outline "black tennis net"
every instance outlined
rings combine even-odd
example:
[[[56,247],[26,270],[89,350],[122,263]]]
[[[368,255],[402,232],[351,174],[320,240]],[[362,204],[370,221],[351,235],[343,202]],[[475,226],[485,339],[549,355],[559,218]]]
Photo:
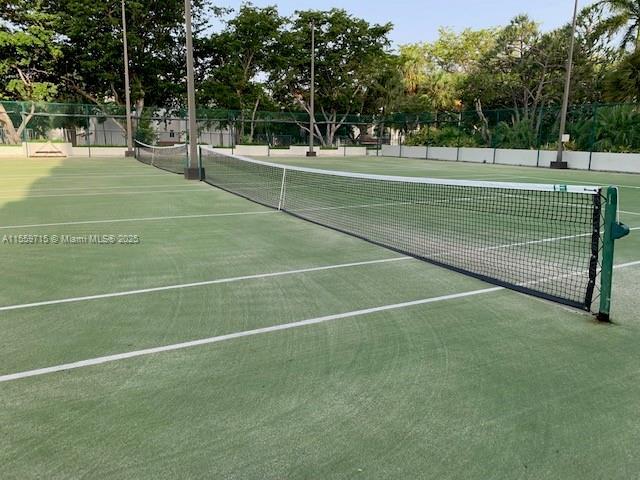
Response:
[[[135,140],[135,155],[137,160],[148,165],[177,174],[183,174],[188,158],[188,146],[185,144],[181,144],[163,147],[148,145]]]
[[[597,282],[601,244],[601,208],[603,197],[601,187],[465,181],[372,175],[279,165],[221,153],[209,148],[201,148],[201,160],[207,183],[261,204],[391,249],[398,252],[508,288],[589,311],[598,291]]]

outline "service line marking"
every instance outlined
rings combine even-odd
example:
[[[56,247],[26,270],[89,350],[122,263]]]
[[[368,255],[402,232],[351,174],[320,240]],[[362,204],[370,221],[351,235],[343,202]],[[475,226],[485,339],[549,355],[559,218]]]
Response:
[[[151,217],[129,218],[98,220],[89,220],[52,223],[32,224],[16,225],[0,226],[0,230],[5,229],[16,229],[40,227],[65,226],[99,224],[124,223],[131,222],[154,221],[181,219],[192,219],[203,218],[222,217],[266,214],[279,213],[274,210],[265,210],[267,211],[244,212],[234,212],[224,213],[204,214],[182,215]]]
[[[489,288],[401,303],[376,307],[314,318],[283,324],[243,331],[191,341],[105,356],[65,364],[0,376],[0,383],[58,372],[65,371],[123,360],[137,357],[213,344],[235,339],[297,328],[305,326],[314,325],[337,320],[404,308],[479,295],[505,290],[501,287]]]
[[[413,257],[391,257],[393,258],[330,265],[300,269],[233,277],[190,283],[149,288],[93,295],[68,298],[21,304],[0,307],[0,312],[18,310],[37,307],[80,302],[85,301],[120,297],[159,292],[206,286],[232,283],[241,281],[285,276],[306,273],[362,266],[410,260]]]
[[[236,339],[324,323],[341,319],[357,317],[387,311],[402,309],[410,307],[475,296],[506,290],[503,286],[488,288],[400,303],[381,306],[319,317],[294,322],[238,332],[196,340],[99,357],[48,367],[9,374],[0,376],[0,383],[65,371],[109,363],[132,358],[208,345]],[[640,260],[618,265],[613,268],[620,269],[640,265]],[[395,261],[406,259],[405,257],[398,257]]]

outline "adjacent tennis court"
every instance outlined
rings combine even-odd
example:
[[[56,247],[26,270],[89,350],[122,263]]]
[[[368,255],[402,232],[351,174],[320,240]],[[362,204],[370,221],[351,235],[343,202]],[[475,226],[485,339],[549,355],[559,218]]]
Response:
[[[25,159],[0,161],[0,255],[3,275],[0,293],[0,462],[4,478],[81,476],[155,478],[193,477],[262,478],[632,478],[640,469],[636,446],[640,441],[640,390],[638,296],[640,277],[640,176],[627,175],[373,157],[309,158],[273,158],[257,160],[302,167],[385,175],[518,183],[619,186],[621,219],[633,232],[616,244],[611,326],[596,322],[591,313],[517,292],[413,258],[401,233],[378,230],[383,245],[390,239],[405,243],[392,250],[321,225],[318,208],[346,211],[327,185],[294,183],[291,192],[303,200],[292,209],[304,221],[202,182],[194,182],[131,159]],[[568,267],[567,249],[547,240],[556,224],[537,220],[535,232],[524,219],[516,231],[522,242],[544,241],[531,250],[518,246],[486,250],[485,262],[460,249],[441,252],[471,268],[494,278],[518,262],[535,263],[526,253],[549,254],[550,290],[557,291],[558,272]],[[397,189],[373,190],[357,197],[367,205],[382,196],[384,206],[374,208],[367,223],[374,226],[387,213],[402,214],[398,226],[431,225],[444,238],[447,222],[422,219],[425,205],[441,216],[440,198],[417,194],[421,207],[398,208]],[[456,230],[457,236],[489,248],[491,234],[510,240],[513,229]],[[457,196],[458,205],[469,204],[469,229],[488,221],[472,208],[501,196],[492,190],[489,196]],[[569,250],[579,249],[588,263],[589,238],[575,237]],[[587,274],[571,284],[583,297],[590,281]],[[533,281],[517,268],[509,285]],[[362,227],[342,213],[340,230]],[[279,177],[275,198],[281,203],[283,179]],[[577,228],[564,236],[584,234]]]

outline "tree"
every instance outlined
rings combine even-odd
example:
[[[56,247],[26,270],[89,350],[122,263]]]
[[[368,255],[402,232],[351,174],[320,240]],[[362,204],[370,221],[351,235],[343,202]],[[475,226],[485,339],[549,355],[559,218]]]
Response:
[[[65,39],[63,47],[64,59],[58,71],[68,93],[82,100],[107,108],[109,104],[124,106],[123,50],[120,0],[45,0],[50,11],[56,12],[60,19],[56,30]],[[126,2],[132,100],[139,117],[145,104],[174,109],[185,104],[186,90],[184,83],[185,68],[183,0],[139,0]],[[207,24],[203,17],[206,10],[202,0],[194,0],[194,30],[197,36]]]
[[[301,109],[309,114],[311,27],[315,23],[316,33],[316,107],[324,121],[316,123],[315,131],[310,133],[307,125],[298,122],[300,128],[317,137],[323,145],[332,145],[338,131],[346,122],[350,114],[358,112],[363,106],[373,104],[366,98],[380,91],[374,87],[379,77],[381,63],[391,60],[387,51],[389,44],[388,35],[392,28],[390,24],[372,25],[364,20],[353,17],[340,8],[327,11],[298,11],[295,16],[288,24],[269,70],[269,86],[278,101],[294,110]]]
[[[640,98],[640,49],[624,58],[617,66],[614,70],[609,73],[605,79],[605,86],[604,97],[607,101],[616,102],[637,102]]]
[[[488,121],[484,113],[486,109],[509,108],[511,113],[506,126],[501,127],[503,138],[507,136],[504,130],[508,127],[521,132],[529,129],[532,134],[525,136],[534,142],[523,146],[534,146],[543,122],[556,119],[545,114],[558,108],[562,97],[571,27],[567,26],[545,33],[541,32],[536,24],[526,16],[522,15],[513,19],[497,36],[495,47],[478,63],[478,67],[466,80],[463,86],[463,100],[466,105],[474,105],[482,125],[480,129],[488,141]],[[572,100],[579,102],[597,101],[603,71],[594,59],[596,54],[594,40],[586,35],[588,23],[584,20],[578,36],[573,60],[574,66],[571,89]],[[518,133],[518,138],[526,138]]]
[[[281,30],[285,20],[278,13],[276,7],[258,8],[245,3],[234,18],[228,21],[223,31],[212,35],[201,42],[201,84],[198,94],[198,99],[201,104],[240,111],[240,124],[239,137],[244,137],[246,115],[250,116],[249,142],[253,141],[257,112],[261,105],[269,104],[269,96],[260,77],[268,68],[269,63],[274,56],[280,40]]]
[[[0,102],[0,123],[9,143],[17,144],[21,141],[23,132],[35,114],[35,102],[50,100],[58,92],[58,85],[50,72],[61,57],[61,53],[52,24],[56,21],[56,16],[46,13],[41,7],[41,3],[21,0],[2,5],[0,12],[0,53],[0,100],[26,101],[30,103],[29,111],[23,111],[24,105],[20,105],[20,112],[7,111],[4,105]]]
[[[487,29],[477,30],[466,29],[459,34],[449,29],[440,28],[439,37],[435,42],[404,45],[400,47],[400,62],[407,96],[401,107],[404,111],[415,112],[439,110],[454,110],[460,107],[461,87],[465,78],[478,64],[494,45],[496,31]]]
[[[626,49],[632,46],[635,51],[640,45],[640,0],[599,0],[595,4],[588,8],[597,12],[601,18],[596,32],[600,35],[606,35],[609,40],[613,39],[617,34],[622,34],[620,49]]]

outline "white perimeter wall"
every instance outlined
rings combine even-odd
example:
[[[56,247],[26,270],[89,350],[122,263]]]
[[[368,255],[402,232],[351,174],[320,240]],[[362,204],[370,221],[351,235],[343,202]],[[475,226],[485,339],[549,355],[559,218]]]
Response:
[[[124,157],[126,151],[126,147],[72,147],[71,156],[78,157],[107,157],[111,158],[120,157]]]
[[[640,173],[640,154],[605,153],[593,153],[591,167],[592,170]]]
[[[13,146],[0,146],[0,158],[8,158],[25,157],[26,153],[25,144]]]
[[[493,163],[503,165],[538,167],[548,168],[556,158],[557,152],[540,150],[476,148],[435,147],[415,146],[382,145],[380,153],[383,156],[448,161],[459,161],[477,163]],[[640,153],[628,153],[584,152],[566,151],[563,156],[570,169],[582,170],[607,171],[629,173],[640,173]]]
[[[381,156],[451,161],[458,161],[536,167],[536,166],[547,168],[556,157],[556,151],[505,149],[438,147],[412,146],[383,145],[380,152]],[[630,153],[582,152],[566,151],[563,156],[570,169],[585,170],[606,171],[629,173],[640,173],[640,153]],[[126,149],[122,147],[74,147],[69,143],[56,143],[55,148],[62,150],[68,157],[123,157]],[[270,150],[268,146],[239,145],[233,149],[234,154],[252,156],[305,156],[308,150],[307,146],[293,146],[288,149],[280,149]],[[44,145],[33,143],[0,147],[0,158],[24,158]],[[368,153],[366,147],[353,147],[349,146],[331,150],[316,149],[319,157],[364,156]],[[220,152],[231,152],[230,148],[221,148]]]
[[[125,157],[126,147],[73,147],[71,143],[53,143],[54,149],[61,152],[68,157],[98,157],[121,158]],[[22,158],[34,156],[38,150],[46,149],[46,143],[23,143],[22,145],[14,146],[4,146],[0,147],[0,158]],[[45,155],[39,158],[47,158]]]
[[[281,156],[302,157],[306,156],[309,148],[306,146],[292,146],[287,149],[271,149],[267,146],[236,145],[233,150],[234,154],[246,156],[271,156],[276,157]],[[318,157],[333,157],[356,156],[367,156],[367,151],[366,147],[356,147],[348,146],[346,147],[340,147],[336,149],[325,149],[316,148],[315,150]],[[230,153],[230,149],[220,150],[225,151]]]

